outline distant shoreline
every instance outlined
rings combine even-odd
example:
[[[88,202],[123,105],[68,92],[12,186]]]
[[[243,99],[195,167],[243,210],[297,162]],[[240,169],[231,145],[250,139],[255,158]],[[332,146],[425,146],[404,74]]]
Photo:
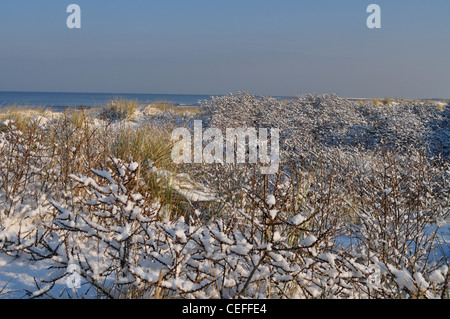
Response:
[[[0,92],[0,107],[16,106],[21,107],[32,107],[59,110],[63,110],[66,108],[82,108],[80,107],[91,108],[105,106],[108,102],[117,98],[136,101],[140,104],[144,105],[159,102],[166,102],[178,107],[194,107],[198,105],[200,101],[210,99],[210,95],[169,94],[142,94],[120,93],[74,93],[52,92]]]
[[[208,100],[215,96],[219,97],[224,95],[206,95],[184,94],[160,94],[130,93],[92,93],[54,92],[39,92],[17,91],[0,91],[0,108],[15,106],[27,108],[39,108],[50,109],[54,111],[63,111],[66,109],[92,108],[105,106],[110,101],[117,98],[136,101],[140,104],[147,105],[159,102],[166,102],[178,108],[194,108],[198,107],[201,101]],[[422,99],[404,98],[398,98],[403,100],[410,101],[418,100],[423,101],[432,101],[436,102],[445,101],[449,99],[437,98],[426,98]],[[378,99],[383,99],[386,97],[376,98],[352,97],[342,97],[351,101],[364,101]],[[286,100],[295,98],[295,96],[271,96],[281,100]],[[394,100],[397,98],[390,98]]]

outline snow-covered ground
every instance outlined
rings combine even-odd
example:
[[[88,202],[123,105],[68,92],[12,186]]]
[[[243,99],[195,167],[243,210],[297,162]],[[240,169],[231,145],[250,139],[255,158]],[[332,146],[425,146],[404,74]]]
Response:
[[[39,288],[44,289],[46,288],[45,284],[42,284],[52,271],[50,269],[53,264],[50,260],[36,261],[31,261],[27,256],[15,257],[11,257],[4,254],[0,254],[0,299],[26,299],[31,298],[36,294],[40,293]],[[97,291],[81,277],[77,278],[79,286],[74,289],[74,281],[70,281],[70,272],[66,276],[57,281],[50,291],[46,296],[48,298],[95,298],[99,295]],[[445,224],[441,224],[439,234],[439,240],[442,244],[441,249],[436,251],[436,258],[443,257],[449,258],[450,254],[450,222],[448,219]],[[341,236],[338,241],[342,245],[347,246],[356,243],[346,236]]]
[[[7,299],[18,299],[29,298],[33,296],[33,293],[37,291],[36,282],[46,277],[49,271],[48,268],[53,264],[49,261],[32,262],[26,256],[16,257],[11,257],[4,254],[0,254],[0,298]],[[59,291],[61,291],[67,288],[66,284],[63,279],[59,285]]]

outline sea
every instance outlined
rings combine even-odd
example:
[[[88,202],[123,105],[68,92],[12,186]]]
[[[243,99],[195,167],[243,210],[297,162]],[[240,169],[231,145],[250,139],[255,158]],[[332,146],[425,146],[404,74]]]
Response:
[[[186,107],[198,105],[200,101],[206,100],[210,99],[212,95],[160,94],[142,94],[120,93],[74,93],[52,92],[4,92],[0,91],[0,108],[12,106],[20,107],[24,106],[51,109],[55,111],[61,111],[67,108],[80,107],[87,108],[106,105],[108,101],[118,98],[137,101],[141,104],[148,104],[165,101],[177,106]]]

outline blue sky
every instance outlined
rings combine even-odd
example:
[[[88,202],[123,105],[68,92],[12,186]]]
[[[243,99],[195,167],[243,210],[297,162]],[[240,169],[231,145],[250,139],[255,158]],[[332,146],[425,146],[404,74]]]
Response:
[[[268,95],[294,95],[317,92],[335,93],[347,97],[371,97],[450,98],[450,0],[386,0],[382,1],[344,0],[276,0],[228,0],[224,1],[206,0],[123,1],[75,0],[1,0],[0,5],[0,91],[27,91],[212,94],[242,91]],[[366,8],[371,2],[381,6],[382,29],[371,30],[366,27]],[[66,8],[71,2],[81,6],[81,29],[68,29]]]

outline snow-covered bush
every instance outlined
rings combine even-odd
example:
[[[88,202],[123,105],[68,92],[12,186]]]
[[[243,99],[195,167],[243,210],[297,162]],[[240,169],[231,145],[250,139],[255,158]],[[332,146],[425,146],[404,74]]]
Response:
[[[449,212],[449,163],[419,151],[421,142],[446,132],[442,115],[416,105],[411,108],[392,104],[381,110],[370,104],[360,106],[334,96],[309,96],[286,102],[246,94],[212,99],[209,105],[210,127],[277,127],[281,129],[284,156],[277,174],[263,176],[257,166],[250,164],[232,164],[201,166],[180,166],[176,173],[155,165],[151,152],[119,149],[109,124],[92,128],[75,125],[66,117],[46,123],[32,122],[27,130],[18,130],[11,121],[4,122],[0,134],[0,253],[35,264],[43,263],[47,270],[44,276],[35,276],[35,290],[26,292],[31,297],[180,298],[448,298],[448,242],[441,242],[439,226],[445,225]],[[194,197],[180,187],[189,181],[194,185],[203,185],[202,194],[215,194],[206,201],[200,196]],[[69,290],[66,283],[74,266],[81,277],[81,288]],[[175,202],[175,191],[186,210],[171,214],[168,198]],[[401,119],[401,110],[413,119]],[[164,194],[170,187],[174,193]]]
[[[81,190],[73,200],[73,205],[64,208],[54,201],[49,201],[54,209],[48,209],[53,219],[53,234],[26,249],[35,259],[46,255],[54,261],[54,272],[43,281],[50,288],[67,273],[61,272],[71,264],[77,265],[84,280],[96,288],[100,296],[113,297],[252,298],[294,298],[443,297],[449,269],[438,263],[430,263],[427,258],[410,259],[423,255],[423,251],[414,254],[414,248],[432,250],[420,231],[414,227],[425,225],[428,221],[410,216],[411,222],[400,220],[401,227],[386,233],[373,215],[365,216],[361,211],[358,216],[361,220],[356,246],[339,247],[333,243],[344,230],[342,211],[347,203],[341,198],[339,190],[333,186],[332,177],[315,178],[314,182],[322,184],[311,193],[312,176],[304,175],[299,184],[281,176],[271,181],[261,182],[256,185],[244,185],[238,201],[228,201],[221,215],[206,223],[195,217],[188,221],[181,217],[169,221],[161,220],[159,215],[161,208],[156,199],[134,192],[138,183],[137,163],[127,163],[112,158],[108,170],[92,170],[92,177],[71,175]],[[391,245],[389,236],[395,237],[400,245],[408,244],[412,247],[389,247],[389,256],[384,249],[383,240]],[[250,181],[252,175],[242,173],[240,181]],[[396,227],[395,220],[390,219],[388,227]],[[49,293],[41,287],[40,292]]]
[[[321,158],[321,154],[317,154],[325,145],[328,152],[333,153],[337,148],[355,152],[359,150],[376,150],[382,148],[392,148],[400,152],[411,148],[428,150],[433,157],[439,154],[447,157],[449,150],[449,106],[441,110],[431,103],[405,102],[394,102],[380,107],[369,100],[362,104],[341,98],[333,94],[316,94],[300,96],[296,98],[283,101],[270,97],[258,96],[248,93],[237,93],[239,94],[213,98],[202,103],[209,126],[224,129],[238,127],[246,127],[279,128],[284,156],[309,162],[315,162]]]

